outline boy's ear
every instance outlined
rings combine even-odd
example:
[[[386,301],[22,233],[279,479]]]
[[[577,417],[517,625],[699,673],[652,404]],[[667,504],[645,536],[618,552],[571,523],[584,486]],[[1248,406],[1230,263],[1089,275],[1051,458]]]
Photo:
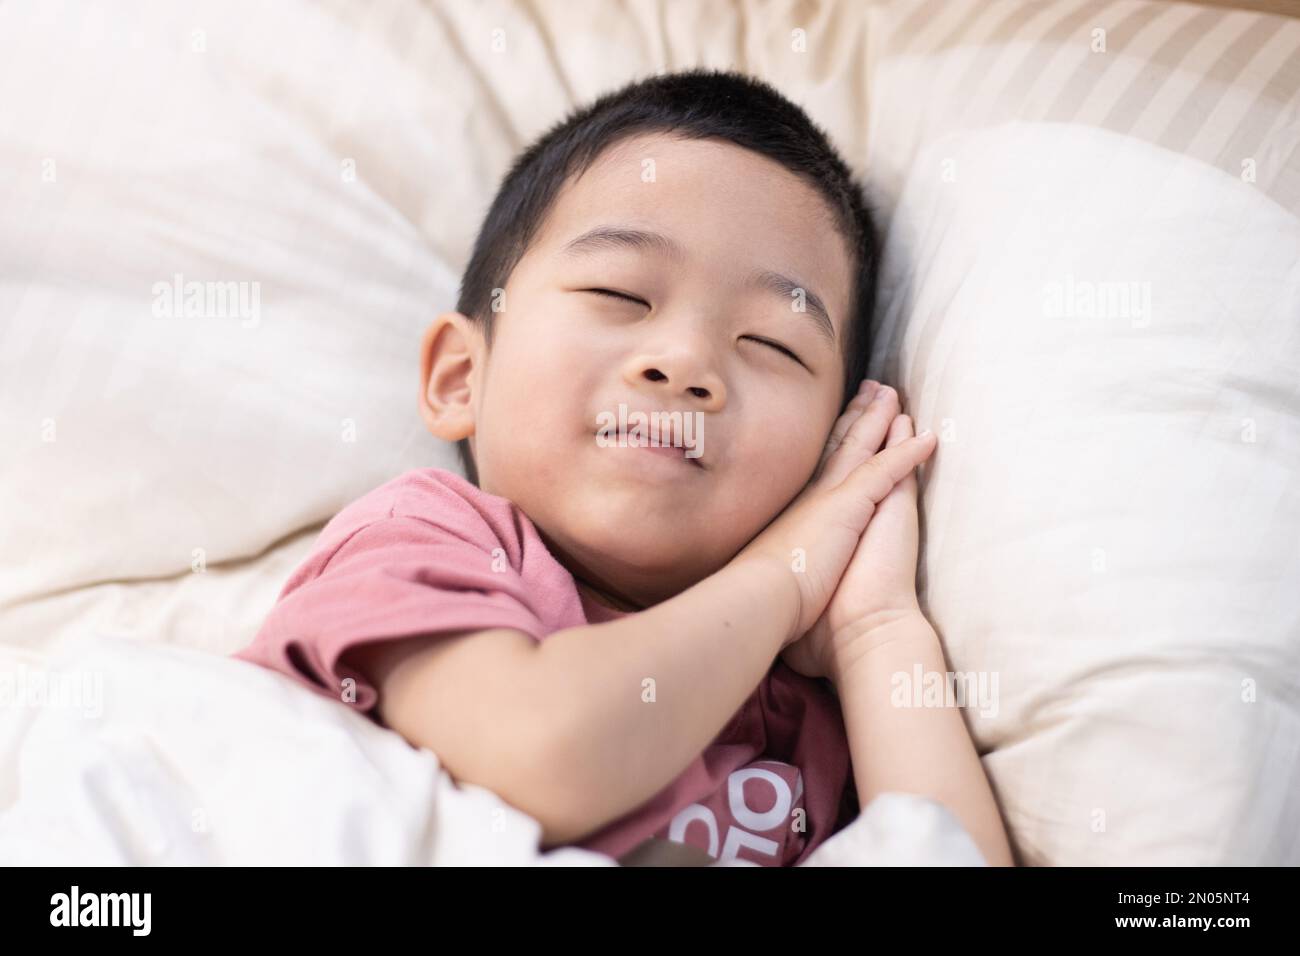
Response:
[[[419,401],[421,415],[430,431],[442,440],[455,441],[471,436],[475,432],[474,391],[481,378],[481,364],[484,358],[484,341],[475,324],[460,312],[446,312],[439,315],[424,332],[421,347],[421,385]]]

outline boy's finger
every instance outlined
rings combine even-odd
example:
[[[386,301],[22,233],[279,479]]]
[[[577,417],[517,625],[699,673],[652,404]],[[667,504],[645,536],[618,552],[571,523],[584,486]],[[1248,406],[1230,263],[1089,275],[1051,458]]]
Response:
[[[892,499],[904,499],[915,496],[917,484],[916,472],[914,468],[890,491],[885,500],[879,504],[882,511]],[[900,414],[895,420],[891,427],[886,447],[892,447],[914,436],[914,427],[909,416]]]
[[[839,446],[850,427],[860,416],[874,395],[877,385],[875,381],[867,381],[836,421],[822,454],[818,467],[819,472]]]
[[[916,467],[930,457],[938,442],[932,432],[927,431],[921,435],[904,438],[896,445],[883,449],[852,473],[853,491],[867,496],[874,502],[879,503],[897,483],[911,475]]]
[[[910,416],[903,414],[899,414],[890,425],[890,429],[886,441],[886,447],[891,447],[908,438],[913,436],[913,428]]]
[[[838,483],[863,462],[879,450],[898,411],[897,393],[891,387],[882,385],[877,390],[872,400],[858,417],[851,423],[841,439],[835,455],[827,461],[826,476],[832,483]]]
[[[879,528],[885,528],[889,534],[914,534],[917,522],[917,508],[918,486],[916,470],[913,469],[893,487],[877,505],[871,522]],[[886,447],[892,447],[912,437],[914,428],[909,416],[899,415],[892,424]]]

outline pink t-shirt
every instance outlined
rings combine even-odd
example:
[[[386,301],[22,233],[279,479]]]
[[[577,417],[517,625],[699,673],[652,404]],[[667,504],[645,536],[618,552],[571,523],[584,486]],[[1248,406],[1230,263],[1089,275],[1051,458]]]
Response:
[[[342,704],[344,679],[355,680],[355,706],[378,723],[377,691],[361,674],[338,664],[343,653],[356,645],[402,637],[487,628],[513,627],[540,641],[562,629],[616,619],[624,614],[585,597],[568,571],[549,552],[530,519],[508,499],[485,493],[454,472],[434,468],[409,471],[348,505],[324,527],[309,557],[294,571],[252,643],[234,656],[284,673]],[[618,858],[652,836],[692,845],[719,859],[738,858],[762,865],[795,865],[858,812],[845,731],[837,699],[825,683],[799,675],[778,659],[760,684],[702,754],[660,793],[576,845]]]

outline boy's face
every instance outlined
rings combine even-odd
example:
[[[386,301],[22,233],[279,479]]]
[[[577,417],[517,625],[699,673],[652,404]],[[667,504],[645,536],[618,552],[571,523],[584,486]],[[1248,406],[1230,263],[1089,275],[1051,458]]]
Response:
[[[813,188],[771,160],[730,144],[653,134],[629,138],[608,149],[582,176],[562,190],[534,241],[509,277],[494,325],[490,355],[472,326],[455,313],[442,316],[426,336],[424,414],[435,434],[453,441],[470,433],[481,488],[515,502],[532,520],[558,559],[581,581],[642,608],[673,596],[724,565],[796,496],[812,475],[840,406],[844,382],[842,351],[853,279],[851,256],[825,202]],[[631,412],[679,412],[702,454],[695,459],[637,447],[609,447],[597,439],[602,424],[612,421],[617,435],[620,403]],[[593,288],[622,292],[628,299],[597,294]],[[758,339],[783,345],[797,360]],[[631,232],[659,236],[632,241]]]

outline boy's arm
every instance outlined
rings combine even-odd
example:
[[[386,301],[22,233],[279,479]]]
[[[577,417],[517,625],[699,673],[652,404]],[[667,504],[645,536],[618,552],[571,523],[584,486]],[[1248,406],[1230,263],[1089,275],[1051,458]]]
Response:
[[[948,673],[942,647],[932,626],[919,612],[900,615],[877,626],[862,642],[836,659],[832,678],[841,701],[860,806],[864,807],[882,791],[905,792],[931,797],[955,814],[991,866],[1014,865],[1006,831],[990,786],[959,709],[954,707],[894,706],[891,679],[900,672],[912,679],[918,663],[923,674]]]
[[[346,659],[379,687],[379,713],[385,723],[415,744],[432,750],[456,779],[485,786],[542,823],[544,846],[574,843],[640,805],[665,788],[702,752],[755,689],[798,624],[799,594],[787,567],[757,557],[737,559],[680,594],[649,609],[613,621],[557,631],[539,643],[521,632],[503,629],[391,641],[349,652]]]

